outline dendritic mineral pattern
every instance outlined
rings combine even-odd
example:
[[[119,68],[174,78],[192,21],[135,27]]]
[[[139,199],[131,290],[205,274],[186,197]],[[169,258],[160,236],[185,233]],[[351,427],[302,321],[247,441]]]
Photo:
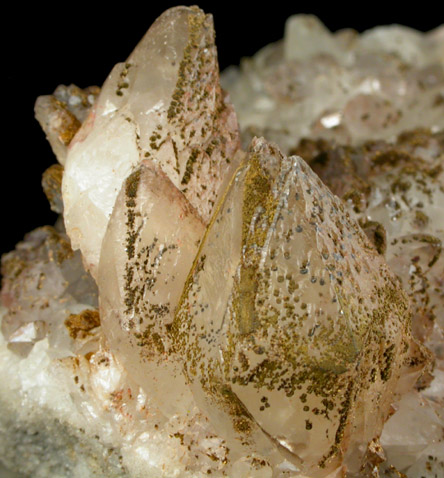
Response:
[[[102,87],[59,86],[53,94],[37,98],[35,113],[59,162],[43,173],[42,185],[52,210],[61,215],[54,226],[39,227],[2,258],[0,361],[0,458],[8,468],[34,478],[120,477],[137,478],[440,478],[444,476],[444,133],[444,27],[424,34],[399,26],[379,27],[360,35],[349,29],[332,34],[314,17],[301,15],[289,18],[284,39],[223,73],[223,83],[235,104],[241,127],[228,95],[220,86],[212,17],[196,7],[175,7],[159,17],[126,61],[115,66]]]

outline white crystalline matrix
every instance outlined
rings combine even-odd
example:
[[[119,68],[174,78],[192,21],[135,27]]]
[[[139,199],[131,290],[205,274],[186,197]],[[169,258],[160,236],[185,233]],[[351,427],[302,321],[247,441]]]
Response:
[[[315,17],[308,15],[297,15],[287,20],[284,40],[266,46],[253,57],[242,61],[240,68],[230,67],[223,75],[223,86],[230,92],[246,142],[254,135],[263,135],[277,142],[286,153],[303,137],[333,138],[342,143],[355,144],[368,140],[393,139],[401,132],[422,126],[439,132],[444,126],[444,27],[439,27],[425,34],[399,25],[377,27],[360,35],[351,28],[332,33]]]
[[[444,37],[442,28],[424,35],[401,26],[383,27],[359,35],[349,29],[331,35],[316,18],[304,15],[289,19],[284,41],[270,46],[223,75],[240,121],[240,129],[228,94],[220,86],[212,17],[196,7],[175,7],[159,17],[126,61],[115,66],[101,89],[58,86],[54,94],[37,99],[35,113],[59,161],[44,173],[42,184],[52,209],[61,215],[55,226],[36,229],[2,259],[0,374],[0,458],[7,467],[33,477],[116,477],[347,478],[439,477],[444,475],[444,260],[441,247],[444,239]]]

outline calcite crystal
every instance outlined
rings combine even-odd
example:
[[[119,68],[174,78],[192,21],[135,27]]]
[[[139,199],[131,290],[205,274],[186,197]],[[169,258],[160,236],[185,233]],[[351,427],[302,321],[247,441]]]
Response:
[[[442,206],[444,199],[443,151],[444,137],[442,133],[432,133],[428,130],[416,130],[399,136],[395,142],[367,142],[356,148],[322,140],[302,140],[294,152],[302,154],[313,169],[335,194],[344,199],[351,213],[356,216],[392,269],[400,279],[411,298],[414,331],[418,338],[425,341],[436,321],[443,328],[444,308],[444,259],[441,253],[442,249],[444,224]]]
[[[162,14],[126,61],[115,66],[102,88],[58,87],[54,94],[37,99],[35,112],[59,162],[44,173],[42,183],[52,210],[61,215],[56,224],[33,231],[2,259],[0,362],[0,458],[7,467],[33,477],[91,477],[372,478],[436,478],[444,476],[444,175],[444,29],[423,34],[398,26],[378,28],[360,35],[348,29],[331,35],[315,17],[300,15],[289,20],[284,41],[267,47],[239,68],[226,70],[222,80],[236,106],[240,127],[228,94],[220,87],[212,18],[196,7],[176,7]]]
[[[233,157],[239,146],[237,121],[232,107],[227,101],[220,87],[212,19],[200,11],[181,7],[166,12],[157,20],[125,63],[116,65],[102,88],[102,92],[89,115],[72,141],[67,155],[63,183],[64,212],[65,224],[74,248],[81,250],[88,270],[96,277],[102,241],[117,195],[125,179],[136,165],[146,159],[166,174],[173,186],[182,192],[203,222],[208,222],[222,182],[234,165]]]
[[[244,445],[237,453],[248,456],[248,449],[259,452],[273,464],[272,444],[309,476],[325,476],[346,461],[349,471],[359,471],[362,460],[358,455],[366,450],[362,446],[377,436],[387,416],[403,367],[422,359],[410,350],[418,347],[410,338],[408,303],[399,284],[356,223],[351,219],[343,206],[299,157],[287,158],[265,140],[254,140],[245,166],[238,172],[230,189],[215,215],[197,256],[173,325],[173,332],[186,359],[184,368],[199,404],[217,424],[217,429],[223,430],[232,427],[230,442]],[[225,281],[223,287],[217,287],[216,270],[224,270]]]

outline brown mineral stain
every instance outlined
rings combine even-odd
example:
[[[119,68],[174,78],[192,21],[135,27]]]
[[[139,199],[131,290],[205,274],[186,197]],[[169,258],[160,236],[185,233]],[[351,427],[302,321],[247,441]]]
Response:
[[[65,321],[65,325],[69,332],[70,337],[74,339],[83,339],[90,335],[92,330],[100,326],[100,321],[99,312],[95,310],[86,309],[79,314],[71,314]]]
[[[373,244],[379,254],[384,255],[386,251],[387,247],[387,243],[386,234],[385,228],[379,223],[375,221],[365,221],[360,224],[367,236]]]
[[[69,111],[66,104],[52,96],[51,101],[51,107],[54,112],[56,112],[59,119],[58,126],[56,130],[59,140],[67,147],[79,129],[81,125],[80,121],[76,118],[74,114]]]
[[[61,191],[63,174],[64,169],[62,165],[58,164],[54,164],[49,167],[43,174],[42,179],[42,186],[45,194],[50,204],[51,210],[58,213],[63,213],[62,189]]]

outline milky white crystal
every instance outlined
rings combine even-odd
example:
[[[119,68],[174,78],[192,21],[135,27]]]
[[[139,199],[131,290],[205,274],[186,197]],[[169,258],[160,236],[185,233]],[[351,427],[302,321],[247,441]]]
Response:
[[[24,242],[18,244],[16,250],[2,257],[2,273],[3,277],[1,295],[2,304],[7,308],[1,324],[3,334],[9,342],[9,347],[22,355],[27,355],[35,342],[48,337],[54,357],[64,356],[71,347],[64,321],[60,317],[81,313],[84,309],[95,309],[98,304],[96,284],[84,270],[81,264],[80,253],[73,253],[67,235],[47,225],[28,234]]]

